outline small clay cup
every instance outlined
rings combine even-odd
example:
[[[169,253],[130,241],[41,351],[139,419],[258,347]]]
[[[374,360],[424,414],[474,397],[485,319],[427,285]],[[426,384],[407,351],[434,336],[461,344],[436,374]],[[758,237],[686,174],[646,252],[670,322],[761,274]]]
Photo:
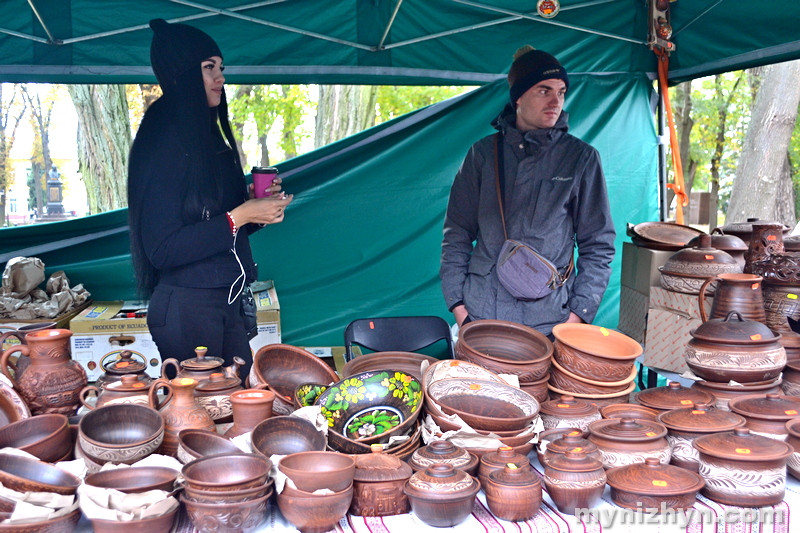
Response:
[[[229,395],[233,410],[233,424],[224,434],[226,437],[231,438],[250,432],[261,422],[272,417],[275,395],[272,391],[266,390],[247,389],[233,392]]]

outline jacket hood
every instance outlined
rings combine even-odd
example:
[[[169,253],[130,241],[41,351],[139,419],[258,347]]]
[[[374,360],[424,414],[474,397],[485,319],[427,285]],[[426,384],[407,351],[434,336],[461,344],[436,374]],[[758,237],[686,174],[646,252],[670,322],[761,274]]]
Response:
[[[504,134],[510,130],[514,131],[518,131],[516,127],[516,111],[510,103],[507,103],[502,111],[491,123],[492,127],[499,131],[503,132]],[[556,123],[551,130],[560,130],[566,133],[569,128],[568,122],[569,114],[562,109],[562,111]],[[522,131],[518,133],[522,136]]]

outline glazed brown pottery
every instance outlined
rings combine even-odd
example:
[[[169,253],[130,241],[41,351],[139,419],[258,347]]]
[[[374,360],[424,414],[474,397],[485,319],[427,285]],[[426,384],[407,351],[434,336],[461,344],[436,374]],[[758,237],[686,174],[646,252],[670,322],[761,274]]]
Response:
[[[180,500],[192,524],[201,532],[222,531],[234,531],[238,533],[251,533],[257,531],[266,518],[272,491],[270,493],[257,499],[237,502],[209,503],[194,502],[181,495]]]
[[[421,366],[425,361],[429,366],[439,361],[437,358],[418,353],[406,352],[377,352],[358,356],[346,363],[341,372],[342,377],[346,378],[359,373],[367,371],[384,370],[390,369],[400,371],[412,375],[422,382],[422,375]]]
[[[311,451],[292,454],[284,457],[278,462],[278,469],[294,482],[295,486],[302,491],[312,492],[323,489],[328,489],[336,492],[344,490],[352,484],[355,467],[355,462],[353,458],[347,455],[324,451]]]
[[[787,460],[793,453],[792,447],[784,442],[754,434],[747,428],[737,428],[732,431],[707,435],[696,439],[693,444],[700,454],[699,473],[707,482],[701,493],[714,501],[725,504],[746,507],[759,507],[779,504],[783,501],[785,493],[786,469]]]
[[[606,474],[601,462],[587,456],[582,451],[568,451],[564,454],[555,457],[544,465],[544,483],[548,493],[560,512],[567,514],[574,515],[577,509],[590,509],[595,507],[600,500],[606,484]]]
[[[216,424],[230,423],[233,419],[233,407],[231,403],[231,393],[242,390],[241,380],[237,377],[229,377],[221,372],[214,372],[207,379],[199,381],[198,385],[195,391],[195,396],[199,402],[207,411]]]
[[[92,410],[107,405],[130,403],[136,403],[155,408],[156,406],[151,403],[149,392],[152,385],[152,380],[145,381],[133,374],[121,375],[119,380],[107,382],[102,389],[96,386],[86,386],[80,392],[79,397],[80,401],[87,409]],[[91,392],[95,392],[96,398],[94,403],[87,400]],[[170,401],[171,390],[168,395],[163,402]]]
[[[279,509],[288,522],[294,526],[302,533],[324,533],[332,530],[341,519],[345,517],[353,499],[353,484],[343,491],[331,494],[319,495],[287,488],[276,496]]]
[[[405,484],[404,491],[409,499],[413,513],[426,524],[435,527],[447,527],[454,526],[462,522],[471,514],[476,495],[480,489],[480,483],[465,472],[454,469],[452,465],[438,464],[429,467],[423,471],[416,472]]]
[[[157,451],[161,445],[165,435],[165,423],[162,417],[155,409],[139,404],[120,404],[105,406],[87,413],[80,419],[78,442],[81,451],[93,461],[102,465],[107,462],[131,464]]]
[[[711,247],[711,237],[707,235],[699,235],[699,246],[695,248],[685,248],[673,254],[659,270],[661,274],[661,285],[664,289],[689,294],[698,294],[701,286],[709,278],[726,273],[741,273],[742,268],[737,261],[726,252]],[[708,287],[707,291],[710,295],[714,292],[715,284]]]
[[[198,429],[184,429],[178,432],[178,448],[176,456],[182,463],[186,464],[198,458],[210,455],[222,454],[241,453],[242,450],[227,438],[214,431]]]
[[[56,413],[68,415],[74,414],[80,406],[78,395],[81,389],[88,384],[86,372],[80,364],[70,358],[70,343],[71,331],[63,329],[45,329],[26,334],[27,345],[19,345],[4,352],[0,361],[0,369],[4,375],[10,379],[30,409],[33,416],[48,413]],[[9,369],[9,357],[14,353],[21,353],[30,357],[30,365],[19,379],[15,380]]]
[[[787,421],[800,416],[800,397],[777,394],[755,395],[744,396],[731,400],[729,407],[731,411],[744,417],[746,421],[746,425],[753,433],[780,440],[785,440],[788,433],[785,425]]]
[[[642,346],[631,338],[619,332],[588,324],[565,323],[556,325],[553,329],[555,340],[555,360],[566,370],[580,377],[600,382],[618,382],[629,378],[636,358],[642,354]]]
[[[599,410],[596,406],[586,401],[580,400],[568,395],[565,395],[557,400],[551,400],[542,404],[541,409],[541,416],[545,429],[554,429],[560,427],[574,427],[586,431],[590,423],[600,419],[601,417]]]
[[[752,266],[754,262],[759,262],[767,260],[774,254],[784,252],[784,247],[782,237],[784,226],[778,223],[759,222],[753,224],[751,237],[749,243],[748,249],[744,255],[745,260],[744,273],[753,273]]]
[[[471,475],[475,476],[479,463],[478,458],[471,454],[463,448],[459,447],[448,441],[439,440],[441,441],[434,441],[427,445],[416,450],[412,455],[408,462],[414,472],[423,470],[435,464],[450,464],[456,469],[464,471]]]
[[[515,323],[499,320],[475,320],[463,326],[459,332],[459,337],[455,347],[455,358],[477,364],[497,374],[516,374],[520,383],[538,381],[548,372],[553,351],[553,345],[549,339],[534,329]]]
[[[667,439],[671,447],[671,464],[697,472],[699,467],[699,454],[692,444],[695,439],[706,434],[730,431],[737,427],[744,427],[745,419],[741,416],[730,412],[717,409],[706,404],[696,404],[692,408],[684,409],[675,409],[661,413],[658,417],[658,421],[666,426],[668,430]]]
[[[781,231],[783,235],[788,235],[791,230],[791,228],[787,226],[783,226],[780,222],[764,220],[761,220],[757,218],[748,217],[745,221],[731,223],[721,227],[719,230],[726,235],[734,235],[740,238],[749,246],[754,229],[754,225],[762,225],[766,224],[775,225],[781,225],[782,227]]]
[[[736,397],[755,394],[781,393],[782,378],[775,380],[762,382],[733,385],[708,381],[697,381],[692,384],[691,388],[708,393],[714,396],[715,400],[715,407],[720,410],[729,411],[728,405],[730,400]]]
[[[4,487],[21,493],[30,492],[50,492],[63,495],[74,495],[81,482],[79,478],[49,463],[34,459],[6,454],[0,454],[0,482]]]
[[[355,457],[356,465],[353,484],[353,498],[350,508],[350,513],[357,516],[390,516],[410,512],[410,504],[403,490],[406,481],[414,473],[409,465],[397,458],[383,453],[381,445],[372,445],[372,453]]]
[[[251,440],[254,451],[268,457],[274,455],[287,455],[307,451],[324,451],[326,443],[325,435],[316,429],[313,424],[303,419],[292,416],[276,416],[262,421],[253,429]]]
[[[186,486],[193,489],[205,491],[230,491],[263,486],[266,482],[272,464],[270,459],[257,454],[237,453],[239,454],[221,454],[202,457],[184,465],[181,471]]]
[[[660,413],[660,411],[636,404],[616,404],[602,407],[600,411],[602,417],[608,419],[631,418],[655,421]]]
[[[53,463],[67,456],[71,456],[73,444],[67,416],[56,414],[45,414],[20,420],[0,428],[0,448],[10,447],[19,449],[35,456],[42,461]]]
[[[644,390],[639,392],[634,395],[636,401],[640,404],[658,411],[664,411],[674,409],[690,407],[695,404],[708,404],[714,402],[714,396],[709,393],[691,388],[684,387],[678,382],[673,381],[664,386]]]
[[[602,455],[596,445],[592,442],[585,438],[580,430],[573,430],[548,444],[540,461],[543,464],[550,460],[557,455],[562,455],[569,451],[581,451],[589,457],[596,459],[602,462]]]
[[[623,419],[605,419],[594,422],[588,427],[590,433],[588,440],[594,443],[601,452],[603,466],[607,469],[645,461],[646,457],[653,457],[665,464],[669,463],[671,454],[669,443],[666,439],[667,429],[662,423],[643,420],[621,418]]]
[[[749,246],[740,238],[734,235],[729,235],[723,234],[720,228],[715,228],[711,233],[711,240],[710,244],[713,248],[724,251],[733,257],[742,268],[745,264],[744,255]],[[686,245],[687,248],[697,247],[699,244],[699,236],[691,239]]]
[[[162,404],[159,411],[165,423],[164,439],[159,453],[175,457],[178,447],[178,431],[185,429],[203,429],[215,432],[216,427],[208,412],[197,400],[193,394],[199,382],[191,378],[176,378],[170,381],[159,377],[153,384],[150,391],[151,402],[156,403],[156,394],[159,388],[163,386],[172,391],[172,397],[169,403]]]
[[[478,467],[478,479],[482,485],[487,482],[489,476],[493,471],[502,470],[507,464],[512,464],[519,468],[523,468],[530,465],[530,462],[526,455],[515,452],[512,447],[503,446],[494,451],[484,454],[480,459],[480,463]]]
[[[146,373],[147,366],[145,362],[134,359],[132,351],[125,350],[119,353],[118,358],[103,364],[104,373],[99,376],[94,385],[102,390],[109,384],[118,381],[125,375],[132,375],[144,383],[149,384],[152,380]]]
[[[705,481],[697,474],[675,466],[661,464],[656,458],[649,458],[644,462],[615,468],[606,472],[608,484],[611,488],[611,497],[615,504],[628,509],[633,509],[682,511],[692,507],[696,501],[696,493],[705,486]]]
[[[764,306],[764,298],[762,290],[763,277],[752,274],[739,274],[729,273],[715,276],[706,280],[701,287],[698,297],[698,306],[702,321],[706,322],[710,318],[724,318],[732,311],[738,311],[744,319],[753,320],[766,324],[766,316]],[[704,303],[706,289],[711,282],[717,282],[714,298],[709,316],[706,316]]]
[[[175,519],[181,507],[177,506],[174,510],[163,515],[137,520],[127,521],[123,521],[96,519],[91,519],[92,529],[94,533],[137,533],[141,532],[154,533],[169,533],[172,529]]]
[[[170,468],[154,466],[140,466],[136,467],[113,469],[88,475],[84,481],[88,485],[103,488],[114,489],[128,494],[145,492],[151,490],[159,490],[172,492],[177,477],[179,472]]]
[[[483,487],[489,509],[495,516],[503,520],[514,521],[522,521],[530,519],[539,511],[542,499],[542,485],[538,474],[530,468],[518,468],[506,465],[503,470],[492,472],[489,476],[487,482]]]
[[[273,392],[266,390],[246,389],[231,393],[230,397],[230,401],[233,407],[233,417],[234,423],[225,433],[226,437],[231,438],[250,432],[261,422],[273,416],[272,409],[275,396]]]
[[[735,381],[741,383],[758,382],[777,379],[786,364],[786,353],[779,341],[780,337],[775,335],[761,322],[743,319],[739,311],[730,311],[725,319],[711,319],[690,332],[692,338],[686,345],[685,356],[687,365],[695,374],[704,379],[717,382]]]

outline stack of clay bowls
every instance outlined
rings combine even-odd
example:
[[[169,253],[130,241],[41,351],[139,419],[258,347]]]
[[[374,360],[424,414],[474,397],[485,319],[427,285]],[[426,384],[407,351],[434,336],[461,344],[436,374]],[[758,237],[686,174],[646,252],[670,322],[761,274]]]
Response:
[[[558,398],[563,395],[567,395],[594,403],[598,406],[617,403],[626,403],[635,386],[636,371],[635,360],[642,352],[642,346],[631,338],[619,332],[588,324],[570,324],[557,324],[552,331],[556,339],[553,363],[548,387],[552,398]]]

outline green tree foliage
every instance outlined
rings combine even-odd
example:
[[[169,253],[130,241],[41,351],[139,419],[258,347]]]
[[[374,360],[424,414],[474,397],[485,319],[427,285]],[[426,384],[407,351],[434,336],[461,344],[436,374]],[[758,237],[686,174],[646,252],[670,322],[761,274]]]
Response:
[[[471,90],[473,87],[449,86],[380,86],[378,89],[376,109],[377,123],[381,123],[418,109],[444,100]]]

